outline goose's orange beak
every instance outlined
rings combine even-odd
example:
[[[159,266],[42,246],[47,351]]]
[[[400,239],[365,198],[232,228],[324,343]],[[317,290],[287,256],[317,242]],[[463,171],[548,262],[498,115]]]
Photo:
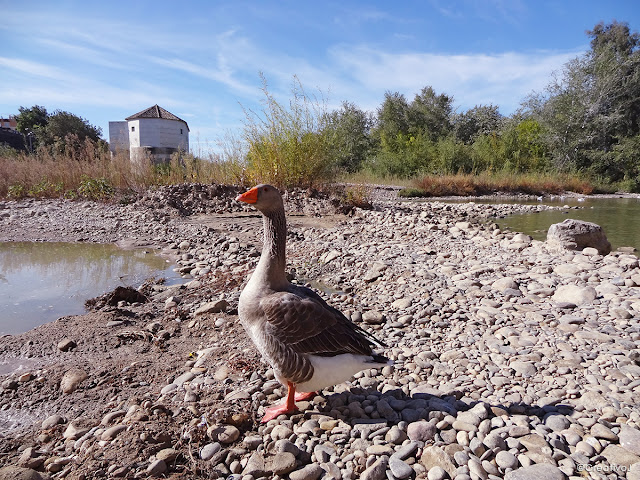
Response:
[[[257,187],[255,187],[240,195],[236,198],[237,201],[241,201],[246,203],[253,204],[257,202],[258,196],[258,191]]]

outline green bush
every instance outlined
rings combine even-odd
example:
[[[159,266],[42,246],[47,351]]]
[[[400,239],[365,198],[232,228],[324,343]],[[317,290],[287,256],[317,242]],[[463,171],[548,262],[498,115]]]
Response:
[[[81,181],[77,189],[77,193],[81,197],[93,200],[99,200],[109,198],[114,194],[115,190],[106,178],[99,178],[95,179],[84,176]]]
[[[58,197],[64,189],[64,186],[62,182],[58,182],[54,183],[45,178],[36,184],[31,186],[27,191],[28,196],[37,198],[42,197]]]
[[[270,183],[283,188],[300,187],[314,187],[330,181],[336,176],[336,162],[332,154],[332,136],[335,131],[329,127],[329,120],[325,103],[306,94],[297,78],[294,79],[291,99],[288,108],[279,103],[268,90],[266,82],[263,77],[263,92],[265,96],[265,106],[260,114],[245,109],[246,118],[243,139],[246,144],[246,180],[250,183]]]
[[[433,166],[433,161],[437,154],[437,147],[427,136],[420,134],[413,136],[399,133],[393,137],[381,136],[381,146],[377,153],[369,159],[365,168],[378,176],[393,176],[403,178],[409,178],[420,172],[430,171]]]
[[[436,156],[433,162],[432,172],[443,174],[464,173],[470,173],[473,168],[473,161],[470,148],[462,142],[456,140],[451,136],[439,139],[436,145]]]
[[[20,199],[26,197],[26,190],[23,184],[13,184],[8,187],[7,196],[9,198],[16,199]]]

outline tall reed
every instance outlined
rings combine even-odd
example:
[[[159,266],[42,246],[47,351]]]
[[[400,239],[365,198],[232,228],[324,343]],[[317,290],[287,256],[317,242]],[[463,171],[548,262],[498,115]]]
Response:
[[[327,128],[329,119],[325,101],[307,94],[295,76],[292,88],[292,96],[288,106],[282,104],[269,92],[266,81],[262,76],[264,98],[262,111],[258,112],[245,109],[246,118],[242,140],[246,148],[246,176],[249,183],[271,183],[283,188],[298,187],[314,187],[331,180],[335,174],[335,160],[331,154],[331,129]]]
[[[63,151],[55,152],[50,149],[42,148],[31,154],[14,151],[10,149],[0,149],[0,198],[45,197],[87,198],[106,199],[122,193],[139,193],[154,185],[172,184],[188,182],[237,184],[242,181],[243,167],[240,163],[228,160],[222,160],[212,154],[209,159],[204,160],[179,151],[173,155],[170,162],[162,164],[155,164],[148,158],[134,162],[130,161],[127,151],[117,152],[114,156],[101,144],[86,139],[82,142],[68,142]]]

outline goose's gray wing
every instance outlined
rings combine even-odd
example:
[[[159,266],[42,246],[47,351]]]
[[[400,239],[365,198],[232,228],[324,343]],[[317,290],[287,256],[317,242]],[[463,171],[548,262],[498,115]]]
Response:
[[[313,369],[306,355],[332,356],[347,353],[365,355],[372,355],[372,347],[377,341],[363,330],[352,323],[338,311],[324,302],[319,296],[307,289],[297,289],[293,291],[272,293],[260,299],[260,306],[265,318],[264,331],[267,344],[273,358],[277,359],[278,367],[286,377],[297,383],[308,380],[313,373]],[[309,291],[314,295],[308,295]]]

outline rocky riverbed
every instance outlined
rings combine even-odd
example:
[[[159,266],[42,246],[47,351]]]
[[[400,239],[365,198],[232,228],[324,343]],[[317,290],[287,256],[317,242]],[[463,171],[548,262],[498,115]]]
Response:
[[[21,335],[0,337],[0,466],[0,479],[185,478],[282,479],[487,479],[640,478],[640,270],[637,256],[619,251],[603,256],[592,249],[576,252],[558,249],[524,235],[500,231],[490,218],[547,207],[542,206],[399,202],[393,189],[373,191],[373,210],[345,209],[333,199],[296,193],[286,197],[289,222],[288,267],[293,281],[314,285],[331,303],[387,344],[385,354],[394,360],[394,366],[362,372],[353,381],[324,390],[309,402],[299,402],[300,413],[260,425],[263,408],[280,400],[284,392],[236,322],[240,289],[259,258],[261,221],[255,211],[232,200],[239,190],[229,187],[194,185],[159,189],[126,206],[56,200],[0,202],[0,241],[23,240],[117,242],[123,246],[152,248],[175,259],[187,283],[169,287],[154,279],[137,288],[120,288],[92,301],[88,314],[62,318]]]

